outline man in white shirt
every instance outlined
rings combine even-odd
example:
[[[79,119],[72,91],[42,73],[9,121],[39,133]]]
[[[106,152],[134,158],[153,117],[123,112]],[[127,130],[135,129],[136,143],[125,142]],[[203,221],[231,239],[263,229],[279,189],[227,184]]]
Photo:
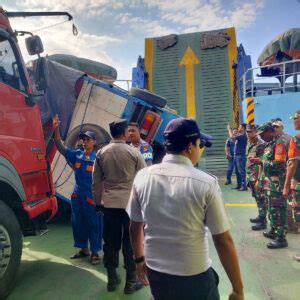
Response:
[[[164,133],[167,154],[161,163],[139,171],[134,181],[131,195],[127,210],[131,220],[130,230],[131,238],[139,280],[146,285],[150,284],[151,290],[155,300],[171,300],[220,299],[218,288],[218,276],[211,266],[212,262],[208,252],[208,229],[211,231],[216,249],[222,264],[232,284],[233,289],[229,297],[230,300],[240,300],[244,299],[242,282],[237,254],[229,230],[229,224],[221,197],[217,178],[193,167],[200,158],[200,147],[209,146],[212,137],[201,133],[195,120],[191,119],[180,118],[169,122]]]

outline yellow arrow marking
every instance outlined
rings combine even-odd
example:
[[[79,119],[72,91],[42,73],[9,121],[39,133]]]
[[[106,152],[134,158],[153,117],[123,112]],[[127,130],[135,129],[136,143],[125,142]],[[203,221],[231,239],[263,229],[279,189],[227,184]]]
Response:
[[[180,65],[184,65],[186,68],[186,93],[187,113],[187,117],[194,118],[196,117],[195,93],[195,86],[194,69],[194,65],[196,64],[200,64],[200,61],[190,47],[188,47],[180,63]]]

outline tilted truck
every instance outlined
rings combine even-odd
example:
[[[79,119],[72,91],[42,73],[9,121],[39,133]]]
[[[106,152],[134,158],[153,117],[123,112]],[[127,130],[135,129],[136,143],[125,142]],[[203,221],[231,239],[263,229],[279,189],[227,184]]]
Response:
[[[49,158],[46,151],[45,140],[39,107],[35,103],[35,99],[20,49],[18,45],[17,36],[27,34],[29,32],[17,32],[12,30],[9,20],[10,17],[31,16],[64,15],[73,18],[65,12],[19,13],[5,12],[0,6],[0,298],[4,298],[12,287],[20,264],[22,251],[22,236],[38,235],[47,231],[46,220],[52,218],[57,210],[57,206]],[[43,52],[43,47],[41,41],[37,36],[31,36],[26,39],[26,46],[30,53],[34,55]]]

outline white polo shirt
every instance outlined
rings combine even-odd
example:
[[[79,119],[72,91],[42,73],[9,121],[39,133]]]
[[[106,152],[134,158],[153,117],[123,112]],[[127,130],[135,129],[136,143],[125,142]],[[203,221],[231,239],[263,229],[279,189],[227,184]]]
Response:
[[[221,196],[217,178],[195,168],[189,159],[181,155],[172,155],[168,154],[164,158],[162,163],[140,170],[135,178],[127,210],[131,220],[138,222],[144,222],[146,263],[148,267],[159,272],[183,276],[192,276],[206,271],[211,265],[208,246],[208,227],[213,235],[224,233],[229,230],[229,223]]]

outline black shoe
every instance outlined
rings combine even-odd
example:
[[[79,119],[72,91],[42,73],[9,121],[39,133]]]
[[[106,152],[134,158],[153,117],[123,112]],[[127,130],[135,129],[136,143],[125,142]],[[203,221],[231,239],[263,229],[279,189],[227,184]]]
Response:
[[[250,222],[253,223],[261,223],[261,219],[259,216],[255,218],[250,218]]]
[[[242,187],[241,186],[237,186],[230,189],[234,189],[238,190]]]
[[[242,188],[238,189],[238,191],[247,191],[247,187],[240,187]]]
[[[270,249],[276,249],[288,247],[288,243],[286,239],[285,238],[281,238],[277,237],[276,239],[267,244],[267,247]]]
[[[138,281],[136,276],[136,272],[127,272],[126,275],[126,281],[124,289],[124,294],[131,294],[141,289],[144,285],[140,282]]]
[[[260,222],[262,223],[257,223],[251,227],[252,229],[252,230],[256,231],[266,229],[267,227],[265,222]]]
[[[225,185],[229,185],[233,182],[230,181],[227,181],[226,180]]]
[[[107,269],[108,282],[107,285],[107,291],[111,292],[116,290],[118,284],[119,285],[121,283],[121,279],[119,275],[116,273],[116,269]]]
[[[271,229],[270,231],[264,231],[263,233],[264,237],[275,240],[276,236],[274,230]]]

